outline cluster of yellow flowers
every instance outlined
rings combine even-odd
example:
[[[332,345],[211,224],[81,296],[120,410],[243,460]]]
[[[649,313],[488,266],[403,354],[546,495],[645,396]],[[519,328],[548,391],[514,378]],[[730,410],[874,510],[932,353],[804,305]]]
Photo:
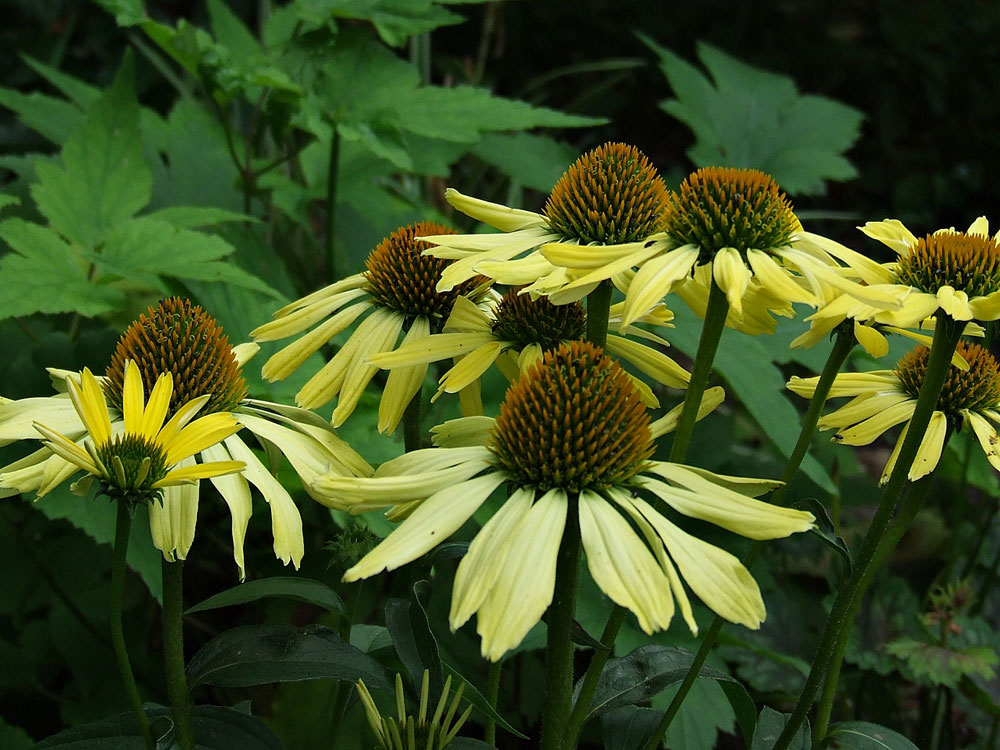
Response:
[[[289,304],[253,332],[256,343],[293,339],[263,364],[266,379],[284,379],[346,330],[351,335],[297,393],[295,407],[248,398],[241,370],[259,348],[257,343],[232,347],[210,315],[183,299],[164,299],[124,333],[105,375],[53,372],[60,395],[0,403],[0,441],[43,439],[43,448],[0,470],[0,494],[46,493],[81,469],[112,498],[149,504],[153,540],[168,559],[186,557],[195,536],[199,480],[210,480],[230,508],[235,559],[243,576],[243,548],[254,485],[270,506],[275,555],[298,566],[304,551],[301,518],[289,494],[240,435],[243,430],[288,459],[309,495],[326,507],[357,513],[383,508],[398,527],[344,575],[349,582],[396,568],[427,554],[486,507],[495,507],[457,568],[449,624],[458,629],[475,614],[484,657],[495,661],[517,646],[552,602],[559,548],[565,536],[579,535],[592,578],[611,600],[633,612],[645,632],[666,628],[676,612],[696,631],[688,589],[723,618],[756,629],[766,615],[758,585],[738,558],[680,528],[677,516],[698,519],[751,539],[776,539],[811,528],[813,515],[756,499],[781,484],[772,480],[719,475],[693,466],[653,459],[657,440],[678,425],[678,410],[652,420],[663,387],[684,389],[692,376],[666,353],[662,331],[674,318],[664,303],[673,293],[703,318],[714,304],[730,327],[751,335],[774,332],[777,316],[795,316],[795,304],[811,306],[810,327],[793,345],[810,346],[844,326],[875,357],[887,353],[886,332],[930,342],[927,336],[907,329],[933,327],[936,316],[971,324],[1000,318],[1000,245],[981,218],[965,232],[943,230],[918,239],[896,220],[868,223],[861,229],[896,252],[896,261],[884,263],[803,229],[787,198],[771,177],[752,169],[700,168],[672,192],[637,148],[609,143],[582,156],[559,180],[539,214],[447,191],[451,206],[499,231],[464,235],[430,222],[398,228],[371,252],[365,270]],[[1000,423],[1000,377],[995,360],[974,343],[963,343],[909,476],[917,479],[935,468],[949,429],[970,425],[993,465],[1000,467],[995,424]],[[388,370],[379,404],[377,430],[394,433],[419,397],[430,363],[448,361],[436,395],[459,394],[463,417],[435,427],[432,448],[408,434],[407,453],[374,469],[337,434],[380,369]],[[853,400],[820,421],[848,445],[864,445],[912,416],[928,353],[921,347],[893,370],[839,375],[829,395]],[[512,383],[496,415],[485,415],[480,380],[493,365]],[[817,380],[792,378],[791,391],[811,397]],[[722,400],[714,389],[698,407],[699,418]],[[336,401],[330,421],[311,411]],[[602,309],[594,294],[620,297]]]

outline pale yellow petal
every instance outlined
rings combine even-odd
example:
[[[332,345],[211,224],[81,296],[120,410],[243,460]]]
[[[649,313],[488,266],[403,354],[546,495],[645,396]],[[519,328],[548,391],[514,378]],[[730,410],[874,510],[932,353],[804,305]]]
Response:
[[[508,562],[479,611],[477,619],[477,631],[482,637],[482,656],[491,661],[498,661],[508,651],[520,644],[526,634],[539,620],[551,602],[554,590],[557,556],[567,516],[568,500],[565,491],[554,489],[542,496],[524,516],[514,535],[507,557]]]
[[[465,355],[479,347],[494,340],[493,333],[487,332],[463,332],[428,335],[417,341],[404,339],[403,343],[395,350],[379,353],[368,358],[369,363],[383,369],[389,369],[433,362]]]
[[[666,355],[650,347],[635,341],[614,335],[607,335],[606,350],[625,360],[634,366],[640,371],[660,383],[675,388],[685,388],[690,379],[690,374],[672,359]]]
[[[429,497],[414,510],[405,521],[360,561],[344,574],[344,581],[349,582],[369,577],[385,570],[393,570],[421,556],[446,540],[461,527],[505,480],[505,476],[499,471],[447,486]]]
[[[153,484],[153,488],[158,488],[180,484],[190,484],[196,480],[232,474],[241,472],[245,467],[245,463],[241,461],[218,461],[214,462],[197,463],[193,465],[174,469],[168,472],[164,478]]]
[[[264,365],[261,371],[264,378],[271,382],[283,380],[296,370],[311,356],[338,334],[347,328],[363,313],[373,307],[369,301],[362,301],[344,309],[328,319],[308,333],[298,338],[271,356]]]
[[[365,289],[354,288],[318,300],[310,304],[306,304],[285,314],[275,312],[275,320],[257,327],[251,334],[255,341],[264,342],[278,340],[304,331],[351,302],[369,294]],[[334,316],[339,319],[342,313]],[[371,304],[366,301],[362,305]]]
[[[654,439],[674,431],[678,426],[683,410],[683,402],[669,411],[662,417],[654,421],[649,426]],[[700,421],[722,404],[725,398],[725,390],[720,386],[715,386],[704,390],[695,421]]]
[[[541,214],[514,208],[465,195],[452,188],[448,188],[445,193],[445,198],[453,207],[478,221],[485,223],[503,232],[510,232],[523,229],[541,227],[548,229],[548,222]]]
[[[908,399],[888,407],[879,413],[839,433],[836,437],[838,441],[848,445],[867,445],[894,426],[908,420],[912,417],[916,402],[912,399]]]
[[[166,560],[170,562],[185,559],[193,543],[195,535],[199,502],[199,488],[196,483],[164,487],[161,502],[151,502],[148,507],[151,537],[155,547],[160,550]],[[194,459],[188,458],[180,465],[188,466],[194,463]]]
[[[211,482],[228,506],[231,518],[231,531],[234,559],[238,567],[240,582],[246,579],[244,546],[247,528],[252,512],[252,498],[248,483],[241,472],[209,477]],[[201,454],[204,459],[211,462],[231,460],[228,452],[221,444],[205,449]]]
[[[622,330],[656,308],[677,283],[688,278],[699,254],[697,247],[689,244],[668,251],[661,255],[645,261],[630,283],[619,323],[619,329]]]
[[[970,410],[961,410],[965,420],[973,429],[974,433],[991,465],[1000,472],[1000,452],[998,448],[1000,444],[1000,438],[995,427],[979,414]]]
[[[936,467],[939,461],[947,435],[947,417],[942,411],[935,411],[932,415],[908,474],[909,481],[915,481],[931,473]]]
[[[798,302],[815,306],[820,302],[815,295],[803,288],[793,280],[793,276],[789,270],[777,264],[768,253],[755,249],[749,249],[747,253],[747,259],[757,281],[774,295],[792,302]]]
[[[331,420],[334,427],[340,427],[353,412],[365,389],[379,368],[366,364],[367,359],[372,355],[394,347],[401,331],[404,319],[401,313],[377,310],[365,321],[376,319],[376,323],[371,331],[370,336],[361,339],[354,354],[354,359],[350,369],[346,373]],[[358,337],[361,326],[354,334]]]
[[[742,314],[743,298],[749,285],[751,274],[738,250],[731,248],[722,248],[716,254],[711,262],[714,280],[721,290],[725,292],[729,305],[736,314]]]
[[[867,222],[863,227],[858,227],[863,233],[885,245],[901,256],[909,255],[910,249],[918,240],[898,219],[887,219],[876,222]]]
[[[878,330],[873,327],[865,325],[855,319],[854,324],[854,336],[858,342],[868,354],[875,358],[880,358],[886,355],[889,350],[889,345],[887,339]]]
[[[453,448],[471,446],[487,446],[491,441],[495,421],[493,417],[481,416],[470,416],[447,421],[431,429],[431,433],[433,444],[444,448]]]
[[[495,361],[506,345],[503,341],[491,341],[482,345],[457,361],[455,365],[440,378],[441,388],[447,393],[456,393],[481,377]]]
[[[425,363],[420,363],[413,366],[395,368],[390,372],[383,390],[379,406],[377,430],[383,434],[393,434],[398,426],[408,405],[414,397],[418,397],[429,366]],[[430,322],[425,316],[416,316],[400,345],[418,347],[430,338]]]

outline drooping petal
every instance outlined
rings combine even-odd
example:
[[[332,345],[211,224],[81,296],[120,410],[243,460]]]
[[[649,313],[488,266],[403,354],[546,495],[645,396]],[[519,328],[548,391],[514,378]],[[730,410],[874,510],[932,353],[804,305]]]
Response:
[[[311,356],[335,336],[350,326],[361,315],[372,307],[372,302],[365,300],[343,309],[306,334],[298,338],[271,356],[264,365],[261,372],[264,378],[271,382],[283,380],[296,370]]]
[[[662,417],[654,421],[650,425],[651,434],[654,439],[674,431],[678,426],[683,410],[683,403],[670,410]],[[720,385],[705,389],[695,421],[699,421],[716,409],[725,400],[725,391]]]
[[[638,619],[639,625],[647,634],[668,627],[674,609],[670,591],[670,582],[650,551],[621,514],[598,494],[590,491],[581,491],[578,500],[580,531],[589,570],[595,582],[614,602],[632,611]]]
[[[1000,443],[1000,438],[995,427],[979,414],[970,410],[962,410],[962,414],[966,421],[972,428],[987,458],[993,467],[1000,471],[1000,452],[997,447]]]
[[[443,542],[462,526],[505,479],[502,473],[494,472],[486,475],[447,486],[430,496],[413,511],[405,521],[360,561],[344,574],[344,581],[349,582],[372,576],[384,570],[393,570],[419,557]]]
[[[252,512],[252,498],[248,483],[241,472],[210,477],[211,482],[228,506],[231,518],[231,532],[234,558],[239,570],[239,577],[241,582],[246,578],[244,549],[246,532]],[[221,444],[205,449],[201,454],[204,459],[211,462],[231,460],[228,452]]]
[[[380,400],[377,429],[381,434],[393,434],[397,428],[410,401],[419,395],[428,367],[427,363],[420,363],[406,367],[395,368],[389,374]],[[403,338],[402,346],[411,345],[419,347],[422,342],[430,339],[430,323],[427,317],[418,316],[413,319],[410,329]]]
[[[873,327],[865,325],[855,319],[853,328],[855,338],[868,354],[876,358],[880,358],[886,355],[889,350],[889,344],[887,339],[878,330]]]
[[[619,325],[619,329],[624,329],[659,304],[667,293],[679,282],[687,278],[698,257],[698,248],[692,245],[684,245],[644,262],[629,285]]]
[[[730,306],[736,314],[741,314],[743,307],[743,299],[750,282],[751,274],[738,250],[731,248],[721,248],[712,259],[713,278],[721,290],[725,292]]]
[[[891,428],[911,418],[916,404],[916,400],[908,399],[888,407],[879,413],[837,434],[837,440],[847,445],[867,445]]]
[[[441,390],[450,393],[459,392],[480,378],[496,360],[506,345],[503,341],[490,341],[482,345],[457,361],[455,365],[440,378]]]
[[[186,559],[195,536],[199,499],[199,489],[196,483],[164,487],[161,502],[152,501],[148,506],[151,537],[154,544],[162,553],[165,559],[170,562]],[[181,466],[189,466],[194,463],[194,458],[188,458],[181,462]]]
[[[819,303],[815,296],[794,281],[789,271],[776,263],[768,253],[755,249],[749,249],[747,253],[747,259],[755,277],[762,286],[777,297],[786,299],[791,302],[799,302],[815,306]]]
[[[554,591],[557,555],[566,522],[568,499],[564,490],[552,489],[542,496],[524,516],[513,536],[507,555],[508,562],[479,611],[477,619],[477,631],[482,637],[481,650],[483,657],[491,661],[498,661],[506,652],[520,644],[526,634],[539,620],[551,601]]]
[[[451,630],[457,630],[478,610],[488,595],[498,577],[503,573],[507,560],[507,553],[515,537],[515,532],[532,505],[535,493],[531,488],[520,488],[512,494],[476,535],[459,565],[455,575],[449,619]]]
[[[369,336],[362,338],[355,352],[352,364],[346,375],[338,396],[337,406],[334,410],[331,422],[335,427],[340,427],[353,412],[364,390],[379,368],[365,363],[371,355],[394,347],[401,331],[404,319],[403,315],[397,312],[378,309],[365,322],[376,320]],[[360,325],[352,338],[359,336],[361,329]]]
[[[916,455],[907,476],[910,481],[915,481],[931,473],[936,467],[940,459],[947,434],[947,418],[943,411],[934,411],[920,444]]]
[[[676,388],[685,388],[690,380],[690,374],[672,359],[666,355],[650,347],[635,341],[614,335],[608,335],[606,349],[613,354],[624,359],[636,367],[640,371],[660,383]]]
[[[416,341],[404,341],[397,349],[370,356],[367,362],[382,369],[386,369],[423,364],[466,355],[484,344],[494,341],[493,333],[487,332],[468,332],[446,333],[425,336]]]

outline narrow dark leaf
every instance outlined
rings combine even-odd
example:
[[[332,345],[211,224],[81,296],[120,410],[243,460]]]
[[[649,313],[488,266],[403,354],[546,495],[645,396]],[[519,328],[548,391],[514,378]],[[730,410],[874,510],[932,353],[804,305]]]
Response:
[[[289,577],[275,577],[250,581],[239,585],[215,595],[187,609],[187,614],[246,603],[266,598],[284,598],[315,605],[327,610],[343,614],[345,610],[343,601],[335,591],[321,582],[313,579]]]
[[[788,721],[789,714],[782,713],[765,706],[761,711],[758,720],[756,730],[753,737],[752,750],[771,750]],[[808,718],[799,728],[789,746],[788,750],[811,750],[812,744]]]
[[[386,604],[385,621],[397,652],[411,679],[413,685],[419,690],[425,668],[430,673],[431,703],[435,702],[443,689],[444,680],[441,661],[437,642],[430,628],[426,612],[426,606],[431,594],[431,585],[426,581],[418,581],[413,586],[414,601],[396,598],[392,599]]]
[[[817,499],[812,497],[799,499],[792,506],[812,512],[816,519],[816,524],[810,531],[824,543],[838,553],[845,565],[845,577],[851,576],[853,568],[853,561],[851,553],[844,539],[837,534],[832,521],[823,503]]]
[[[370,656],[342,641],[333,630],[320,626],[304,627],[258,625],[241,627],[224,632],[205,645],[191,660],[187,669],[190,689],[206,683],[226,687],[240,687],[279,682],[290,682],[317,679],[331,679],[353,682],[360,678],[372,689],[388,688],[392,681],[385,669]]]
[[[827,748],[842,750],[918,750],[916,745],[899,733],[885,727],[872,723],[860,721],[849,721],[835,724],[831,729],[827,737]]]
[[[529,738],[518,730],[499,714],[473,684],[467,680],[453,667],[443,661],[443,668],[446,674],[452,678],[452,687],[457,689],[459,683],[466,685],[462,700],[471,704],[482,713],[485,717],[493,719],[499,727],[521,739]]]
[[[663,712],[657,709],[627,705],[611,709],[601,716],[602,737],[605,750],[638,750],[644,746],[661,720]]]

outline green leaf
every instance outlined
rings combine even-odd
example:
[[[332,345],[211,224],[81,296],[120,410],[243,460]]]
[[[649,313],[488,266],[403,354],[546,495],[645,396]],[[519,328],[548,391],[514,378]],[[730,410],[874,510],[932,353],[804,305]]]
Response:
[[[113,227],[132,216],[150,201],[152,181],[150,168],[143,159],[139,123],[139,110],[134,88],[134,65],[131,55],[126,55],[115,81],[65,143],[61,155],[63,166],[40,160],[35,166],[39,182],[30,188],[39,210],[63,236],[87,249],[95,249]]]
[[[117,24],[123,27],[127,27],[139,24],[147,18],[143,7],[142,0],[97,0],[98,4],[108,12],[114,16]]]
[[[461,23],[464,19],[429,0],[300,0],[296,4],[297,13],[302,20],[314,26],[323,25],[330,17],[371,21],[382,40],[393,46],[401,46],[409,37],[431,31],[443,26]]]
[[[836,533],[834,525],[824,504],[816,498],[809,497],[797,500],[792,506],[811,512],[816,517],[816,525],[809,531],[839,554],[845,565],[844,578],[850,576],[853,569],[853,561],[851,553],[844,539]]]
[[[528,737],[517,729],[501,716],[477,688],[454,668],[446,662],[442,662],[445,674],[452,678],[453,688],[457,688],[459,682],[466,686],[462,698],[480,711],[484,717],[493,719],[499,727],[521,739],[528,739]]]
[[[989,645],[974,645],[959,649],[953,649],[910,638],[901,638],[886,644],[886,651],[902,660],[905,664],[914,680],[923,684],[942,685],[953,688],[958,686],[959,681],[966,676],[978,676],[989,679],[994,676],[994,669],[1000,661],[996,651]]]
[[[0,193],[0,211],[5,208],[12,205],[20,205],[20,200],[18,197],[8,194]]]
[[[234,62],[244,64],[252,64],[264,58],[264,51],[254,35],[237,15],[221,0],[208,0],[207,6],[211,22],[211,27],[215,40],[232,54]]]
[[[849,721],[837,723],[831,727],[826,739],[828,748],[840,750],[918,750],[917,746],[898,732],[876,724],[862,721]]]
[[[196,750],[285,750],[280,741],[260,719],[237,709],[218,706],[195,706],[193,710],[193,722]],[[93,723],[77,726],[48,738],[33,746],[39,750],[54,748],[61,750],[145,750],[145,744],[140,734],[133,714],[129,712],[106,718]],[[155,738],[166,744],[173,735],[169,708],[147,706],[146,710]]]
[[[627,705],[611,709],[601,716],[601,730],[605,750],[638,750],[645,746],[663,716],[663,712],[657,709]]]
[[[765,706],[760,713],[750,750],[771,750],[783,730],[787,724],[790,714],[781,713]],[[811,735],[808,719],[805,719],[788,746],[788,750],[808,750],[812,749]]]
[[[265,282],[233,264],[217,262],[235,251],[233,246],[217,235],[188,230],[177,230],[165,221],[143,217],[119,223],[109,234],[105,245],[100,253],[88,253],[87,257],[105,273],[132,280],[141,279],[155,287],[157,277],[162,276],[203,281],[227,282],[270,294],[277,295]]]
[[[67,485],[57,488],[31,506],[49,518],[66,520],[99,543],[109,545],[113,542],[116,520],[116,507],[103,497],[91,498],[82,498],[70,493]],[[139,574],[155,599],[162,603],[161,552],[154,547],[150,534],[147,508],[138,507],[131,527],[127,557],[128,565]]]
[[[727,381],[727,392],[736,395],[756,422],[784,456],[790,455],[797,440],[801,421],[798,412],[786,395],[784,376],[774,363],[774,359],[766,345],[759,340],[768,338],[748,336],[727,328],[723,334],[713,367],[716,373]],[[680,305],[674,310],[676,327],[669,332],[669,341],[692,358],[696,355],[702,322],[686,305]],[[836,489],[826,470],[814,457],[807,454],[803,461],[801,470],[822,490],[833,493]]]
[[[84,120],[84,112],[70,102],[37,92],[26,94],[16,90],[0,87],[0,105],[14,112],[24,124],[51,142],[60,145],[66,142],[77,127]]]
[[[30,736],[23,730],[18,727],[11,725],[0,719],[0,746],[6,750],[28,750],[34,743]]]
[[[441,694],[444,682],[443,671],[437,642],[430,628],[426,610],[431,594],[431,585],[426,581],[417,581],[413,587],[414,601],[397,598],[390,599],[385,608],[385,622],[399,657],[409,674],[412,686],[421,686],[424,671],[428,670],[432,700]]]
[[[687,154],[698,167],[713,165],[757,168],[769,173],[791,194],[812,194],[825,192],[825,182],[851,179],[858,173],[843,155],[858,139],[863,115],[856,109],[820,96],[800,95],[792,79],[752,67],[704,43],[698,44],[698,56],[709,76],[640,33],[640,38],[658,55],[660,67],[677,98],[661,102],[661,108],[689,126],[695,134],[696,142]]]
[[[523,186],[548,193],[560,178],[565,170],[579,155],[575,149],[550,137],[525,133],[499,134],[487,134],[471,151],[479,158],[504,173]]]
[[[211,206],[170,206],[148,214],[144,217],[153,220],[166,222],[179,229],[191,229],[205,227],[228,222],[248,221],[253,222],[259,221],[256,217],[248,216],[244,214]]]
[[[37,73],[57,89],[82,111],[88,111],[101,99],[101,89],[64,73],[41,62],[27,55],[22,55],[23,60]]]
[[[314,579],[286,576],[280,576],[249,581],[215,595],[189,608],[186,614],[242,604],[266,598],[278,598],[289,599],[315,605],[327,610],[344,614],[344,602],[335,591],[323,583]]]
[[[289,682],[317,679],[330,679],[353,682],[360,678],[372,689],[387,689],[392,682],[385,669],[367,654],[345,643],[329,628],[314,625],[305,627],[260,625],[239,627],[221,633],[200,649],[191,660],[187,669],[190,689],[206,683],[226,687],[243,687],[278,682]]]
[[[588,711],[589,719],[615,707],[640,703],[659,693],[666,688],[683,680],[693,660],[693,655],[688,651],[678,648],[653,644],[639,647],[624,657],[609,660],[601,674]],[[725,683],[730,683],[739,688],[725,691],[747,737],[753,733],[753,704],[742,685],[734,678],[724,672],[703,666],[698,677],[715,680],[725,687]]]
[[[117,290],[93,284],[89,279],[86,264],[78,253],[63,241],[56,232],[46,227],[15,218],[0,222],[0,237],[13,251],[0,258],[0,284],[5,292],[0,298],[0,319],[29,315],[37,312],[50,313],[75,312],[85,316],[95,316],[114,310],[124,302],[124,295]]]

